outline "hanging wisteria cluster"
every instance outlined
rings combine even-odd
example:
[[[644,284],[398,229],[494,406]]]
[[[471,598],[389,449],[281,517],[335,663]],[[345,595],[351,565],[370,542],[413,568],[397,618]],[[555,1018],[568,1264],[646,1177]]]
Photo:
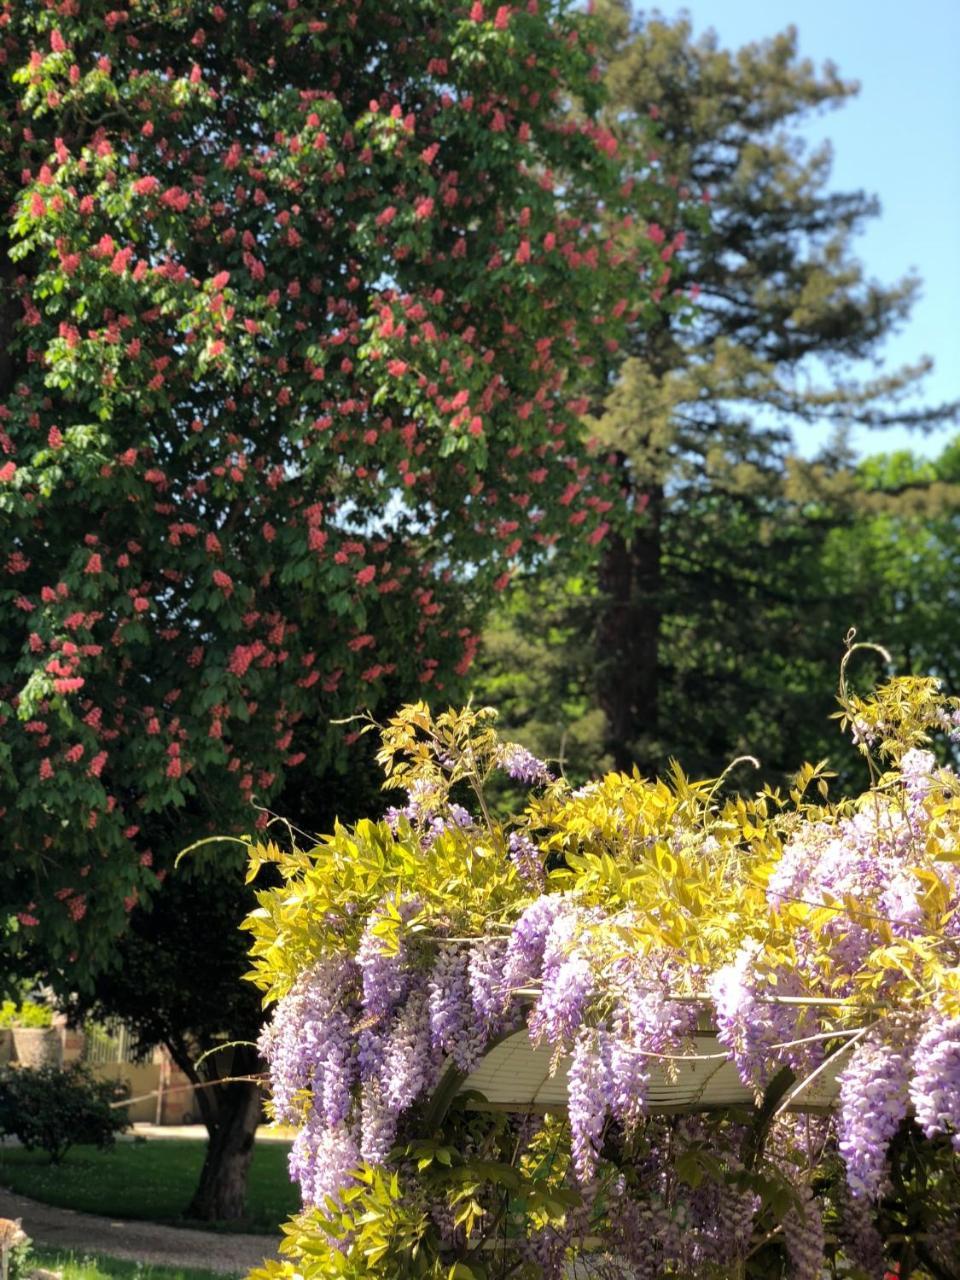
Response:
[[[265,893],[250,923],[261,981],[279,998],[262,1039],[276,1117],[299,1127],[290,1162],[306,1206],[300,1229],[314,1242],[296,1265],[328,1246],[325,1275],[395,1275],[487,1274],[493,1252],[523,1276],[558,1276],[582,1252],[608,1276],[766,1276],[775,1256],[795,1280],[814,1280],[839,1259],[881,1280],[886,1266],[907,1256],[891,1218],[917,1152],[934,1165],[941,1199],[957,1183],[960,1146],[960,852],[960,779],[923,745],[946,713],[929,682],[904,680],[858,709],[884,743],[888,768],[860,798],[834,805],[806,798],[819,771],[802,770],[790,797],[718,798],[716,784],[646,782],[614,774],[575,791],[522,749],[498,742],[487,712],[465,711],[433,720],[421,706],[407,709],[386,729],[381,757],[391,783],[406,786],[409,801],[379,822],[338,830],[308,855],[259,848],[254,859],[286,861],[285,888]],[[504,1036],[521,1034],[550,1049],[553,1068],[566,1078],[566,1115],[504,1114],[457,1098],[482,1057]],[[675,1078],[701,1056],[705,1031],[737,1067],[745,1101],[721,1114],[666,1116],[650,1103],[651,1078]],[[490,783],[498,770],[533,787],[522,817],[491,818]],[[910,1264],[919,1277],[947,1221],[911,1243]],[[413,1246],[427,1270],[391,1270],[392,1260]],[[827,1096],[831,1114],[813,1116],[803,1109]]]

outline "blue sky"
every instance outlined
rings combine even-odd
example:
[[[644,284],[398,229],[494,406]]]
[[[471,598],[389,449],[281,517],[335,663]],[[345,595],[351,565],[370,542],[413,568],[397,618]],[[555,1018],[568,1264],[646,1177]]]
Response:
[[[858,252],[873,277],[890,283],[914,267],[923,280],[923,292],[906,327],[883,348],[884,365],[892,368],[930,354],[937,363],[919,399],[927,405],[960,398],[960,0],[912,0],[906,4],[881,0],[693,0],[683,5],[663,4],[660,11],[670,18],[686,11],[697,34],[712,26],[725,47],[737,47],[796,25],[801,53],[819,64],[831,59],[845,78],[860,81],[860,95],[839,109],[813,118],[806,132],[815,140],[830,139],[834,147],[834,184],[837,189],[863,189],[879,196],[883,210],[859,239]],[[908,447],[930,454],[960,430],[960,425],[927,437],[898,430],[859,432],[853,439],[859,452]]]

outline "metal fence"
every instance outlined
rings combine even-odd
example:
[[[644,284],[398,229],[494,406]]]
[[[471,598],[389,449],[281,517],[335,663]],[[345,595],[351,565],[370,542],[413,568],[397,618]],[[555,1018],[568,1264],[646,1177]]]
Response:
[[[104,1022],[88,1023],[83,1027],[84,1036],[83,1061],[92,1066],[120,1063],[133,1063],[141,1059],[135,1050],[134,1038],[129,1028],[117,1019]]]

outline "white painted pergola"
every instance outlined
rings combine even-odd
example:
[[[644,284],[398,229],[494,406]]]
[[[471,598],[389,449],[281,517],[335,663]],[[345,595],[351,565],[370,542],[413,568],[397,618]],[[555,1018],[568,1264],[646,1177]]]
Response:
[[[478,1108],[523,1112],[560,1111],[567,1107],[569,1058],[561,1058],[552,1074],[554,1052],[548,1044],[533,1046],[525,1029],[512,1033],[493,1047],[460,1085],[458,1092],[476,1091],[487,1101],[475,1103]],[[709,1111],[756,1104],[755,1092],[742,1084],[733,1061],[710,1030],[697,1032],[688,1051],[665,1059],[652,1055],[649,1060],[650,1079],[647,1097],[647,1110],[652,1114],[691,1111]],[[848,1054],[842,1049],[832,1055],[818,1072],[791,1087],[786,1104],[792,1110],[823,1112],[834,1107],[838,1091],[837,1075],[842,1069]]]

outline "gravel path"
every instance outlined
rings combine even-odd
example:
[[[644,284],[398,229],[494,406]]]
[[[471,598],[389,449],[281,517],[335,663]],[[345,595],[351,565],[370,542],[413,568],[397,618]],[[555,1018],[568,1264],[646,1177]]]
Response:
[[[156,1265],[202,1269],[223,1274],[243,1275],[268,1257],[276,1256],[277,1238],[270,1236],[213,1232],[166,1226],[143,1221],[117,1220],[46,1205],[0,1188],[0,1217],[21,1218],[24,1229],[36,1244],[71,1251],[95,1253]]]

